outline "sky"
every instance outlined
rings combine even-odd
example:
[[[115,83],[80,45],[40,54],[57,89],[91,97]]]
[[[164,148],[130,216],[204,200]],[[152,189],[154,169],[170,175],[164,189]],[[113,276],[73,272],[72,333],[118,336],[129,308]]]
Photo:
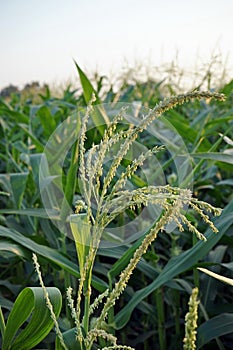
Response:
[[[61,83],[76,78],[77,74],[73,60],[75,60],[85,72],[97,71],[102,74],[111,74],[118,71],[125,64],[132,66],[137,62],[155,65],[159,65],[170,62],[178,55],[179,64],[184,67],[194,67],[197,61],[207,61],[215,52],[221,52],[222,57],[227,59],[228,66],[233,67],[233,0],[227,0],[153,0],[65,0],[0,0],[0,89],[11,84],[21,87],[25,84],[36,80],[42,83]]]

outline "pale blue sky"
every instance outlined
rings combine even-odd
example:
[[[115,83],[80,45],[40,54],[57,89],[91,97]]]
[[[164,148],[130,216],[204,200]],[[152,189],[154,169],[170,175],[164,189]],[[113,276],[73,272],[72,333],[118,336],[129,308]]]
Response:
[[[21,85],[36,80],[42,82],[55,82],[59,83],[75,76],[76,72],[72,59],[76,60],[84,70],[92,71],[96,68],[102,73],[116,70],[123,65],[125,58],[132,66],[135,61],[145,61],[149,58],[151,63],[155,65],[173,60],[178,50],[180,65],[194,67],[198,55],[204,61],[208,59],[215,48],[220,51],[225,58],[229,54],[228,63],[233,67],[233,0],[227,0],[153,0],[113,0],[39,0],[0,0],[0,88],[10,84]]]

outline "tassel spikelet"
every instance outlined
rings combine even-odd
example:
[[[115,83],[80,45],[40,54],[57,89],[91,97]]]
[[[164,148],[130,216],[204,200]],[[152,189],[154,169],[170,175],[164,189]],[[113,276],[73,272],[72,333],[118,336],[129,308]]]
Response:
[[[62,333],[59,327],[59,325],[57,321],[56,316],[54,312],[52,304],[50,300],[49,295],[47,291],[43,281],[42,276],[40,269],[40,267],[36,254],[33,253],[32,256],[33,261],[37,275],[39,279],[40,286],[42,287],[44,294],[45,301],[50,313],[51,319],[53,320],[56,333],[59,339],[61,344],[65,350],[69,350],[66,346],[65,342],[64,341]]]
[[[196,336],[197,330],[196,332],[197,327],[198,313],[198,309],[199,301],[197,300],[198,294],[198,288],[194,288],[190,297],[189,302],[189,312],[186,314],[185,319],[185,337],[183,341],[184,343],[183,349],[186,350],[195,350],[196,348]]]

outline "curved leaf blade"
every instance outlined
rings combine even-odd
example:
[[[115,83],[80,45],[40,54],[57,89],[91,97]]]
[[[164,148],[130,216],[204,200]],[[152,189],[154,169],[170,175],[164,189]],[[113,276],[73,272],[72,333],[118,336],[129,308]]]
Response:
[[[29,350],[42,341],[51,330],[53,326],[53,322],[44,297],[44,290],[40,287],[27,287],[20,293],[15,302],[8,318],[4,334],[2,350],[19,350],[17,349]],[[57,318],[62,306],[62,297],[60,291],[54,287],[46,288],[53,307],[54,312]],[[20,328],[31,315],[30,320],[26,327],[19,333]]]

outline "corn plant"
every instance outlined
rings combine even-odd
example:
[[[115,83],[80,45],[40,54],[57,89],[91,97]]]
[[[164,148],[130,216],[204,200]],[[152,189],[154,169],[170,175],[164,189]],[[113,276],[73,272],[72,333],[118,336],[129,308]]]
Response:
[[[105,129],[101,142],[97,145],[92,145],[86,153],[85,144],[88,119],[92,109],[93,97],[88,106],[81,127],[79,137],[79,186],[81,190],[82,198],[77,201],[75,212],[70,218],[70,223],[76,247],[80,271],[80,276],[76,299],[75,300],[70,287],[67,291],[67,299],[75,325],[74,329],[69,332],[69,337],[73,336],[73,345],[66,346],[66,334],[62,334],[57,326],[57,349],[73,349],[90,350],[95,347],[106,349],[131,349],[127,345],[117,345],[117,339],[114,335],[114,306],[125,289],[136,266],[151,244],[170,222],[174,222],[182,233],[185,226],[201,240],[206,241],[205,236],[186,218],[185,209],[188,205],[206,222],[215,233],[219,232],[207,214],[220,215],[221,211],[209,204],[194,198],[190,190],[167,185],[163,186],[145,186],[130,190],[126,186],[127,180],[131,178],[146,159],[156,152],[162,151],[161,147],[155,147],[141,155],[121,170],[117,177],[117,173],[128,151],[138,136],[142,132],[157,118],[164,112],[193,99],[212,98],[223,101],[224,95],[216,93],[195,91],[190,93],[169,98],[155,106],[136,126],[116,132],[117,125],[124,119],[124,108],[114,118]],[[140,241],[134,252],[128,264],[121,272],[118,280],[112,288],[107,289],[92,301],[92,289],[91,285],[93,267],[98,249],[105,229],[121,214],[130,209],[140,208],[150,204],[157,204],[161,209],[161,213]],[[107,171],[104,171],[103,163],[106,153],[112,148],[117,151]],[[37,272],[40,276],[39,265],[34,255],[34,260]],[[48,305],[54,317],[48,295],[46,295]],[[46,289],[40,277],[40,282],[45,292]],[[114,146],[121,142],[119,148]],[[94,312],[98,309],[97,316]]]

